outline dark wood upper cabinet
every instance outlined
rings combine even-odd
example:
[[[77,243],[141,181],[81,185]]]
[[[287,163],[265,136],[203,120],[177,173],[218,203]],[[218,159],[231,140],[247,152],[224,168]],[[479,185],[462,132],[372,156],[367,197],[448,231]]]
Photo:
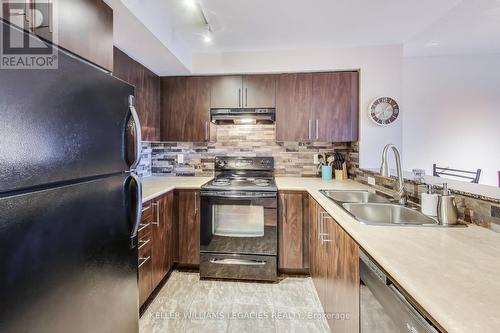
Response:
[[[242,95],[242,76],[218,76],[212,77],[211,88],[211,97],[210,108],[238,108],[242,107],[243,100]]]
[[[319,141],[348,142],[358,140],[358,123],[359,101],[358,72],[331,72],[329,73],[313,73],[313,80],[312,111],[313,114],[314,140]]]
[[[312,73],[305,73],[303,74],[282,74],[277,77],[276,104],[276,141],[299,141],[312,140],[312,114],[311,110],[312,90]]]
[[[103,0],[54,0],[50,2],[37,0],[26,0],[22,2],[13,2],[9,4],[7,0],[3,0],[3,17],[7,20],[26,29],[47,40],[55,43],[59,46],[109,71],[113,71],[113,11]],[[35,26],[35,11],[42,13],[42,23]],[[21,5],[21,11],[16,10],[17,15],[13,15],[14,9],[18,9]],[[54,9],[50,11],[50,3]],[[57,40],[52,37],[57,35]],[[27,11],[23,9],[32,9]]]
[[[178,233],[177,242],[178,249],[177,262],[182,265],[199,265],[200,237],[200,198],[198,190],[181,190],[176,193],[177,207],[177,229]]]
[[[243,76],[242,99],[242,107],[247,108],[274,108],[276,105],[276,79],[275,75],[247,75]]]
[[[309,233],[307,221],[306,201],[302,192],[280,192],[279,197],[280,201],[279,250],[279,268],[283,270],[300,270],[308,268],[308,250],[309,246],[308,241],[309,240],[308,233]]]
[[[274,108],[276,104],[276,80],[275,75],[246,75],[244,76],[222,76],[212,77],[211,96],[211,108]]]
[[[210,101],[211,81],[211,77],[165,77],[161,79],[161,137],[162,141],[182,141],[199,142],[210,141]]]
[[[160,79],[156,74],[152,72],[120,50],[114,47],[114,68],[113,75],[127,82],[135,87],[135,106],[139,116],[141,124],[142,136],[142,140],[147,141],[156,141],[160,140]]]

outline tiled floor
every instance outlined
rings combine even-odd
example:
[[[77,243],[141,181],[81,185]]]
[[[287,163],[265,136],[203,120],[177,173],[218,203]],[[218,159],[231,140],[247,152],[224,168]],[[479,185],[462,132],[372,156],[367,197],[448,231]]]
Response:
[[[311,279],[307,278],[287,278],[276,284],[214,281],[199,280],[199,274],[175,271],[140,320],[140,333],[175,332],[236,332],[240,333],[251,332],[321,333],[329,331],[326,321],[320,317],[323,311],[320,304]]]

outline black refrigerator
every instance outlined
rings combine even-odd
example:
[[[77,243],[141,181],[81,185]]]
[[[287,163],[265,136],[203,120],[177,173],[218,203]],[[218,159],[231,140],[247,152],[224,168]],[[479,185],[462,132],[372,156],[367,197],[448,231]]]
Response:
[[[137,255],[136,236],[142,205],[140,180],[133,171],[140,158],[140,126],[133,105],[134,88],[104,71],[60,50],[58,69],[34,70],[0,70],[0,333],[110,332],[138,332],[138,318]]]

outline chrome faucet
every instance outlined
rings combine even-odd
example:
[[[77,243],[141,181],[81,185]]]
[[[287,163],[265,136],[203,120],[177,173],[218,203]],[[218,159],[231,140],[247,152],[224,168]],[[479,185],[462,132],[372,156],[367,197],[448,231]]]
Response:
[[[394,189],[398,192],[394,195],[394,199],[398,201],[400,205],[405,205],[407,202],[407,193],[404,184],[402,169],[401,164],[401,159],[399,151],[394,144],[389,144],[384,147],[382,155],[382,162],[380,170],[380,174],[385,177],[389,177],[390,173],[388,165],[388,152],[391,147],[395,155],[398,181],[396,189]]]

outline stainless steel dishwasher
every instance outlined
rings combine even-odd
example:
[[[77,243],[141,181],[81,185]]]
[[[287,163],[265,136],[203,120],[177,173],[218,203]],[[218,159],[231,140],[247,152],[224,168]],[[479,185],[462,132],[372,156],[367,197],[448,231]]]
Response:
[[[360,288],[360,327],[362,333],[438,333],[437,329],[423,317],[401,293],[391,281],[377,265],[365,254],[361,251],[359,260],[361,281]]]

